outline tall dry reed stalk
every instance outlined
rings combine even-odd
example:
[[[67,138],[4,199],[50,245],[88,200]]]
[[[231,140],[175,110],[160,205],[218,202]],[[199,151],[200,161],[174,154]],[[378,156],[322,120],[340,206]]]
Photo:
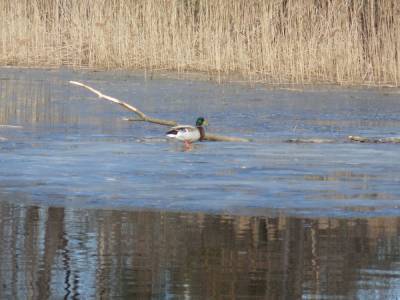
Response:
[[[189,0],[1,0],[0,5],[0,65],[49,66],[65,65],[75,67],[105,68],[195,70],[221,74],[237,73],[248,79],[300,83],[317,82],[392,84],[399,85],[400,77],[399,48],[400,44],[400,1],[394,0]]]

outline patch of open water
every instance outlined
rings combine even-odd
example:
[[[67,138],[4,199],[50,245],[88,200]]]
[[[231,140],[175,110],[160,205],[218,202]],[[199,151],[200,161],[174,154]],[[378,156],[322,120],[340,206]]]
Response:
[[[7,297],[33,296],[41,299],[65,296],[95,298],[103,297],[188,298],[211,299],[254,298],[373,297],[398,298],[399,257],[400,173],[399,144],[357,144],[346,141],[348,135],[381,136],[398,136],[400,125],[400,95],[397,90],[355,89],[325,87],[291,90],[234,84],[218,85],[210,82],[164,78],[145,80],[142,75],[117,72],[76,72],[68,70],[40,70],[0,69],[0,124],[19,125],[23,128],[0,127],[0,232],[1,282],[0,295]],[[68,84],[69,80],[83,81],[107,94],[134,104],[150,115],[192,124],[198,115],[209,119],[211,132],[254,139],[251,143],[198,142],[191,151],[185,151],[181,144],[164,139],[165,127],[121,120],[132,115],[118,106],[102,100],[85,90]],[[301,137],[333,139],[337,142],[322,144],[292,144],[284,140]]]

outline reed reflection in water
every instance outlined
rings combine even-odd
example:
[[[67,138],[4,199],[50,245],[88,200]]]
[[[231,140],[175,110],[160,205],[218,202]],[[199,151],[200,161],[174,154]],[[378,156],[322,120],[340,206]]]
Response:
[[[145,299],[154,298],[235,299],[294,299],[302,297],[330,296],[352,298],[395,298],[399,296],[399,244],[400,218],[344,219],[282,217],[259,217],[153,211],[92,210],[55,207],[15,206],[2,199],[0,209],[0,295],[2,299],[19,298],[45,299],[65,297],[86,299],[95,298],[107,299],[116,297]]]
[[[101,117],[107,110],[105,106],[97,105],[97,102],[91,103],[90,107],[83,105],[78,109],[74,106],[76,98],[72,97],[69,92],[66,80],[54,78],[42,78],[40,73],[35,79],[35,74],[28,75],[10,73],[10,78],[4,79],[0,78],[0,124],[10,124],[27,125],[28,128],[35,129],[35,126],[41,126],[50,129],[67,125],[71,127],[84,124],[102,128],[102,121]],[[84,115],[87,111],[91,111],[92,115]],[[51,76],[51,73],[46,75]],[[14,80],[13,76],[17,77]]]

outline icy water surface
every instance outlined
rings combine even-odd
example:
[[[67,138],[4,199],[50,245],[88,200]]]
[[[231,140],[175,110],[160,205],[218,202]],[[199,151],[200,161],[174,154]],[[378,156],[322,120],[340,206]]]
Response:
[[[399,144],[357,144],[346,141],[347,135],[380,136],[400,136],[400,93],[392,89],[353,89],[322,87],[286,89],[235,84],[218,85],[211,82],[165,78],[144,78],[143,74],[0,69],[0,295],[4,298],[90,298],[223,299],[356,298],[396,299],[399,295],[400,165]],[[230,143],[202,142],[187,151],[179,143],[164,138],[166,127],[122,120],[133,115],[117,105],[98,99],[87,90],[68,84],[69,80],[82,81],[110,95],[134,104],[150,115],[192,124],[199,115],[208,118],[210,132],[253,139],[252,143]],[[284,142],[293,138],[317,138],[334,140],[324,144],[297,144]]]

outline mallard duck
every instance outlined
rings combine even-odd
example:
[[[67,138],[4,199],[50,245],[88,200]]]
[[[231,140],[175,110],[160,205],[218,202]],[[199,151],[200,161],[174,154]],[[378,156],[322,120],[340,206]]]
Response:
[[[208,122],[203,117],[199,117],[196,121],[196,125],[195,126],[187,125],[180,125],[170,128],[170,130],[166,133],[167,137],[175,138],[176,139],[184,142],[185,146],[189,146],[191,143],[204,140],[205,134],[205,130],[203,126],[209,125],[208,124]]]

